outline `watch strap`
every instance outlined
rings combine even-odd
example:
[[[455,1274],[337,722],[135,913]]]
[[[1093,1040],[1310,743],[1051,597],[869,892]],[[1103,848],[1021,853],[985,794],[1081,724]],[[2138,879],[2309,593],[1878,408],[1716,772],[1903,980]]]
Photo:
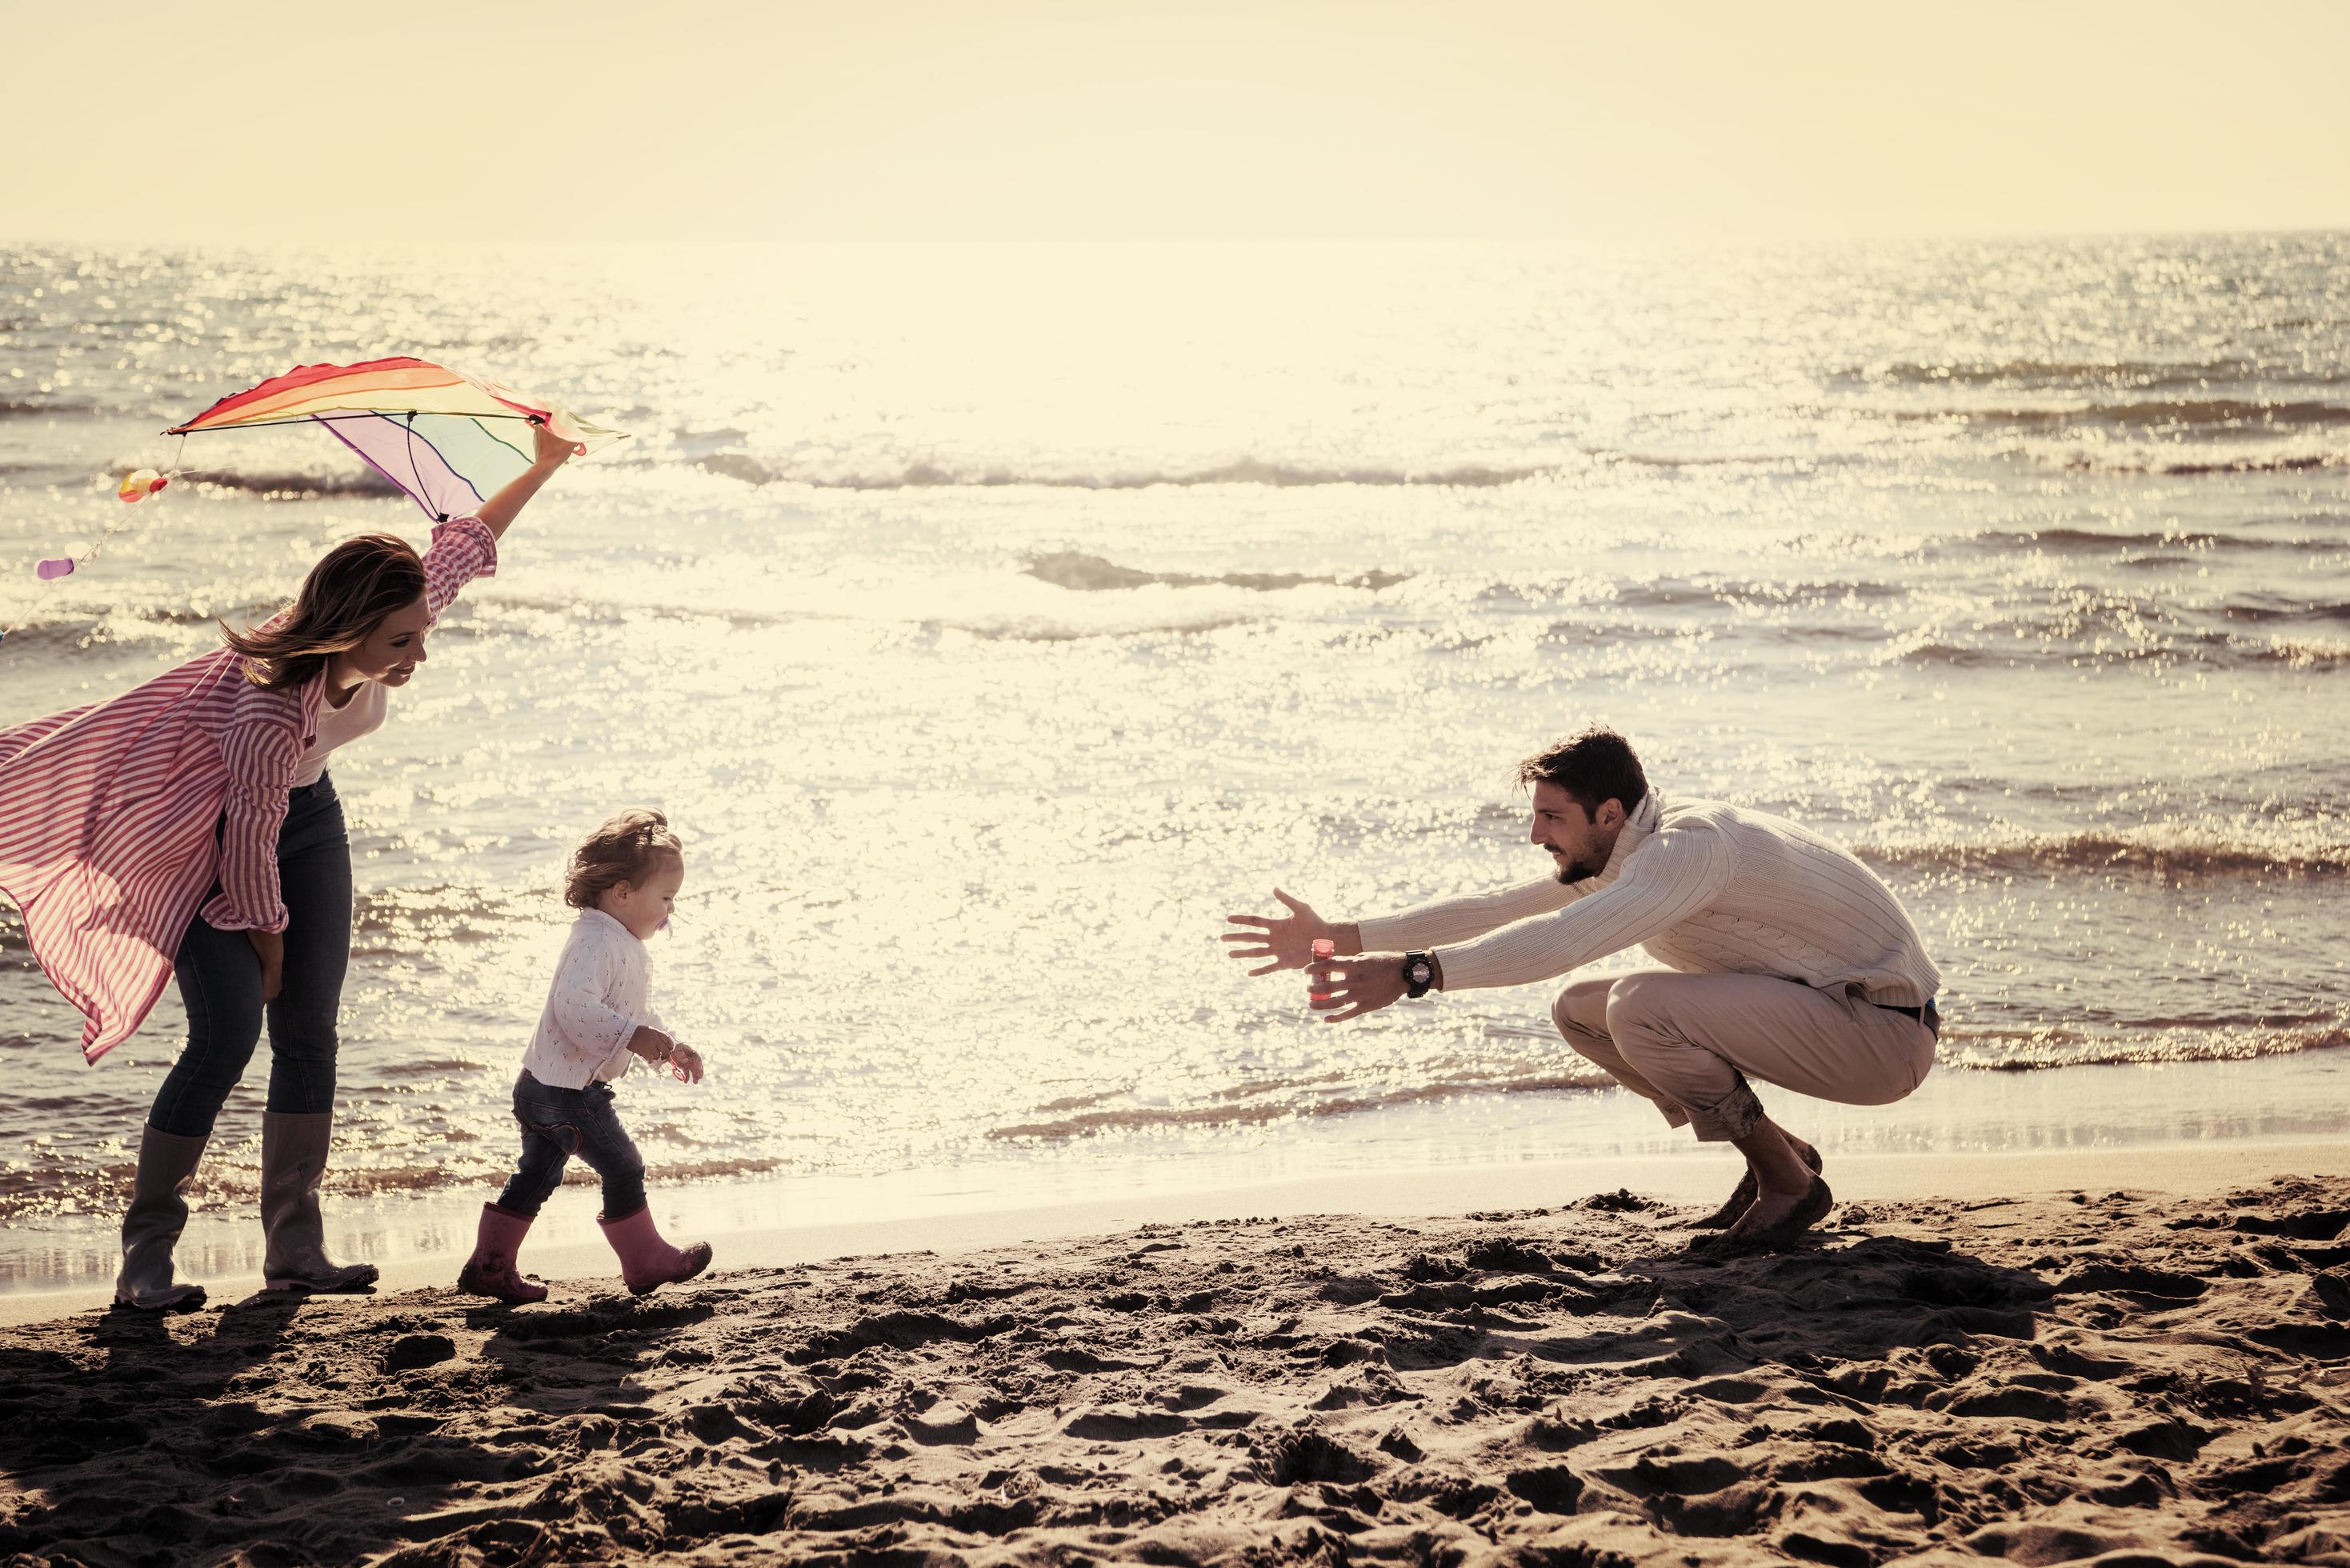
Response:
[[[1414,951],[1406,953],[1404,961],[1404,977],[1408,997],[1414,999],[1424,997],[1433,983],[1435,968],[1431,954],[1426,951]]]

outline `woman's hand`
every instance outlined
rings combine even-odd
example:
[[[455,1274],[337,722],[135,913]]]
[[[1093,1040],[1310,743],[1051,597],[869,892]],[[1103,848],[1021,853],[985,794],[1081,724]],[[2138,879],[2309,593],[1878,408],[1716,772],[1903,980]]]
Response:
[[[262,1000],[266,1002],[276,1000],[283,991],[284,940],[282,933],[248,929],[245,933],[261,963]]]
[[[534,426],[536,446],[535,465],[550,470],[562,465],[573,456],[586,454],[586,445],[572,442],[556,435],[546,423],[540,423]]]
[[[702,1060],[696,1049],[681,1042],[673,1044],[670,1060],[672,1073],[680,1081],[694,1084],[700,1083],[705,1074]]]
[[[586,448],[554,434],[545,422],[534,425],[536,455],[533,466],[510,481],[484,504],[476,515],[499,541],[522,509],[554,473],[574,455],[584,455]]]
[[[1305,967],[1313,959],[1312,945],[1315,940],[1330,939],[1338,955],[1353,954],[1359,947],[1359,930],[1352,924],[1335,924],[1322,919],[1308,906],[1275,888],[1274,897],[1291,912],[1290,918],[1227,915],[1228,925],[1249,929],[1228,931],[1222,936],[1229,956],[1242,962],[1263,959],[1271,961],[1247,971],[1252,976]]]

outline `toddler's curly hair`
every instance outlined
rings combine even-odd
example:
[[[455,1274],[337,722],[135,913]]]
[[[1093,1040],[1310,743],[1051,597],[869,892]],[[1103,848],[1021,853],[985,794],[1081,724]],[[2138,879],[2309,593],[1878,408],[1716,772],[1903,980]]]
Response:
[[[593,908],[603,890],[623,883],[641,887],[664,856],[682,859],[681,844],[662,813],[647,807],[624,811],[605,821],[574,851],[567,873],[564,894],[567,905],[579,909]]]

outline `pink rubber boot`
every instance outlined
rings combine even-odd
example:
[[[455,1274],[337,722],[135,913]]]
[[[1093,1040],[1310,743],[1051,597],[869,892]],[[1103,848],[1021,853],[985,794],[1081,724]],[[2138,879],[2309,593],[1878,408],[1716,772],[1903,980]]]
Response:
[[[712,1262],[712,1250],[706,1242],[696,1242],[682,1250],[671,1246],[661,1238],[653,1223],[648,1204],[617,1220],[599,1217],[598,1223],[622,1264],[623,1279],[632,1294],[645,1295],[662,1284],[685,1281],[702,1273]]]
[[[483,1207],[474,1252],[461,1272],[457,1286],[463,1292],[491,1296],[513,1303],[536,1303],[547,1299],[547,1287],[520,1274],[516,1263],[518,1250],[534,1220],[491,1201]]]

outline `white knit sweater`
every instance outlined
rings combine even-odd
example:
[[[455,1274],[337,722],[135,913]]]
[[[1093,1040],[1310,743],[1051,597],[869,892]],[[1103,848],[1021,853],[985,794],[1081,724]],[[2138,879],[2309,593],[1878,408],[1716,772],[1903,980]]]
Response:
[[[1917,930],[1889,888],[1846,850],[1783,818],[1721,803],[1699,801],[1667,805],[1652,789],[1629,815],[1602,872],[1573,886],[1549,878],[1497,893],[1441,901],[1358,925],[1364,951],[1437,949],[1446,991],[1514,985],[1546,980],[1638,943],[1659,963],[1676,971],[1776,975],[1823,989],[1854,992],[1871,1002],[1916,1007],[1934,996],[1940,981]]]
[[[574,1089],[625,1076],[637,1059],[627,1048],[638,1026],[663,1027],[649,1002],[649,963],[644,943],[614,916],[590,908],[580,912],[563,948],[536,1031],[525,1051],[522,1064],[542,1085]]]

